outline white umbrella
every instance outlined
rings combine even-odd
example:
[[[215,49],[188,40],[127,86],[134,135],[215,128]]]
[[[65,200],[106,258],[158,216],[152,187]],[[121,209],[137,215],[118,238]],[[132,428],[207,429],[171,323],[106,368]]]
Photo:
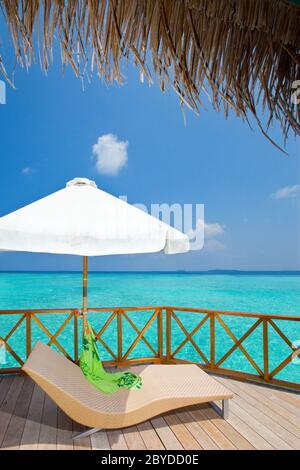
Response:
[[[21,251],[79,255],[83,256],[83,313],[87,312],[87,261],[89,256],[120,254],[146,253],[163,251],[168,254],[188,252],[189,248],[189,241],[186,235],[143,211],[97,188],[95,183],[85,178],[77,178],[67,183],[65,188],[0,218],[0,250],[11,251]]]

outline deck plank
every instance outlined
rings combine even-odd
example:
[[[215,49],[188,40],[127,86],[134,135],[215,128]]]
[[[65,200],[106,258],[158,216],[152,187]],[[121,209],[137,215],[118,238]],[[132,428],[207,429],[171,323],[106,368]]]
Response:
[[[232,403],[232,409],[235,414],[241,419],[255,430],[259,435],[275,449],[280,450],[292,450],[292,447],[290,446],[284,441],[276,434],[272,430],[272,428],[269,428],[263,424],[263,420],[257,420],[257,414],[252,415],[250,411],[248,412],[236,403]]]
[[[1,447],[5,449],[15,450],[19,448],[23,432],[25,426],[26,420],[32,396],[34,387],[34,383],[30,379],[26,377],[23,384],[19,397],[18,397],[14,411],[2,443]]]
[[[90,436],[91,442],[91,446],[93,450],[109,450],[111,449],[106,431],[100,431]]]
[[[137,425],[137,428],[145,444],[147,450],[164,450],[165,448],[159,437],[155,431],[152,425],[149,421],[147,421]]]
[[[198,423],[195,422],[188,412],[188,408],[187,410],[177,412],[177,416],[190,432],[197,441],[202,449],[207,450],[218,450],[219,448],[206,432],[201,428]]]
[[[72,421],[62,410],[58,408],[58,418],[57,441],[57,449],[60,450],[73,450],[72,429]]]
[[[0,406],[1,406],[4,400],[11,385],[12,377],[8,376],[3,376],[5,377],[1,377],[0,386]]]
[[[299,391],[298,393],[287,391],[282,391],[284,390],[280,391],[280,396],[283,397],[284,397],[285,402],[288,402],[292,404],[297,407],[300,407],[300,395]]]
[[[200,426],[209,436],[215,443],[219,449],[226,450],[235,450],[236,448],[232,442],[220,431],[210,419],[208,419],[203,411],[208,405],[203,406],[195,407],[190,411],[188,412],[190,415]]]
[[[235,394],[235,398],[234,402],[258,420],[259,424],[261,423],[269,429],[270,429],[287,444],[286,450],[291,448],[296,449],[300,448],[300,440],[290,432],[284,427],[279,424],[273,418],[273,414],[265,414],[266,407],[259,407],[260,402],[251,398],[247,400],[242,396],[239,395],[239,391],[237,385],[232,381],[226,380],[226,386],[232,390]]]
[[[33,391],[33,392],[29,409],[23,432],[19,449],[22,450],[36,450],[38,447],[38,443],[40,431],[43,410],[45,398],[45,394],[36,384]]]
[[[45,398],[42,418],[39,437],[38,450],[56,450],[57,436],[57,420],[58,410],[56,405],[46,394]]]
[[[168,450],[183,450],[183,447],[173,432],[169,427],[163,417],[158,417],[151,420],[151,424],[152,424],[156,432],[163,443],[164,447]]]
[[[129,450],[145,450],[146,448],[145,444],[136,426],[134,426],[127,428],[123,429],[123,434],[127,445]]]
[[[164,419],[178,440],[185,450],[198,450],[203,448],[199,443],[193,436],[193,435],[175,413],[169,413],[164,415]]]
[[[92,448],[90,435],[85,437],[82,437],[78,438],[73,441],[73,449],[76,450],[91,450]],[[73,433],[71,434],[76,434],[81,433],[87,430],[88,428],[80,424],[73,421],[72,423],[73,427]]]
[[[272,450],[273,448],[269,443],[262,438],[263,437],[258,433],[250,426],[242,420],[236,415],[231,412],[227,421],[243,436],[258,450]]]
[[[128,447],[125,439],[123,434],[121,430],[109,430],[111,431],[107,431],[107,434],[110,446],[112,450],[128,450]]]
[[[254,397],[262,402],[269,408],[278,415],[279,415],[285,419],[290,423],[294,425],[297,430],[298,428],[298,434],[300,431],[299,422],[299,418],[285,408],[284,408],[266,395],[264,395],[257,391],[257,387],[255,385],[251,384],[246,384],[248,385],[247,389],[249,393],[251,393]]]
[[[209,408],[202,408],[202,412],[207,419],[211,420],[216,427],[230,440],[237,449],[242,450],[253,450],[255,449],[247,439],[246,439],[230,425],[227,421],[220,417],[216,411],[211,407]]]
[[[20,376],[15,376],[11,382],[10,386],[0,408],[0,448],[3,441],[7,430],[11,420],[18,398],[21,392],[24,381],[24,377]]]
[[[290,422],[289,418],[285,414],[278,405],[273,406],[273,402],[266,397],[259,394],[252,386],[252,384],[245,383],[236,381],[235,386],[237,389],[237,393],[241,395],[243,399],[252,404],[261,411],[266,414],[283,427],[299,439],[300,437],[300,431],[299,427]],[[228,386],[231,384],[228,382]]]
[[[268,398],[274,402],[275,402],[281,407],[292,413],[293,415],[298,416],[299,419],[300,417],[300,400],[295,401],[295,403],[290,403],[287,399],[286,393],[284,396],[284,393],[274,389],[255,385],[256,384],[252,384],[252,387],[259,393]]]

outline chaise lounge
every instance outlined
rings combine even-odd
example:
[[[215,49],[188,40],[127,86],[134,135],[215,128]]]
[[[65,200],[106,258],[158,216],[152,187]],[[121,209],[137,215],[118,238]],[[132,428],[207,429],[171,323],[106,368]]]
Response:
[[[171,410],[192,405],[217,401],[222,401],[222,415],[225,420],[228,416],[228,400],[233,398],[233,394],[197,366],[193,364],[165,365],[146,365],[134,367],[134,372],[141,376],[143,381],[143,386],[141,390],[127,390],[123,389],[111,395],[104,394],[91,385],[86,379],[79,367],[48,346],[38,342],[25,363],[22,370],[34,380],[65,413],[73,420],[92,429],[73,437],[75,438],[94,433],[101,429],[111,429],[122,428],[137,424]]]

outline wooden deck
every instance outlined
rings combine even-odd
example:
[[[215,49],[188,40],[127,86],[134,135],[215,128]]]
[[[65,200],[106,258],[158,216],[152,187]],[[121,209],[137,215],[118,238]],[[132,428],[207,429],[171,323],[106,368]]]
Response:
[[[300,449],[300,395],[268,388],[262,386],[230,380],[226,378],[216,378],[234,392],[235,398],[231,401],[230,416],[227,422],[221,419],[210,405],[191,407],[173,412],[124,430],[102,431],[90,437],[84,438],[73,443],[71,437],[73,433],[81,431],[83,427],[71,421],[27,376],[1,376],[0,381],[0,449],[53,449],[70,450],[91,449],[122,450],[133,449],[166,450],[239,449]]]

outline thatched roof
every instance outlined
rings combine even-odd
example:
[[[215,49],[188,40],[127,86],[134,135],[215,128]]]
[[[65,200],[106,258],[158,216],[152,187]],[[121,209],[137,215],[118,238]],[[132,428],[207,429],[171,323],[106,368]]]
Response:
[[[132,58],[149,80],[151,73],[156,75],[163,91],[169,82],[185,104],[197,111],[201,105],[201,91],[206,89],[216,110],[222,108],[227,116],[229,108],[233,108],[238,116],[246,119],[250,111],[257,119],[258,98],[267,112],[265,130],[274,119],[280,121],[284,138],[291,128],[296,134],[300,134],[300,107],[292,101],[293,82],[300,79],[300,9],[297,0],[189,0],[0,0],[13,42],[17,59],[20,64],[30,66],[39,42],[42,66],[46,71],[52,59],[52,45],[56,39],[60,42],[62,62],[71,64],[77,76],[95,67],[100,75],[109,81],[121,81],[120,63],[122,58]],[[34,39],[34,29],[38,32],[38,41]]]

